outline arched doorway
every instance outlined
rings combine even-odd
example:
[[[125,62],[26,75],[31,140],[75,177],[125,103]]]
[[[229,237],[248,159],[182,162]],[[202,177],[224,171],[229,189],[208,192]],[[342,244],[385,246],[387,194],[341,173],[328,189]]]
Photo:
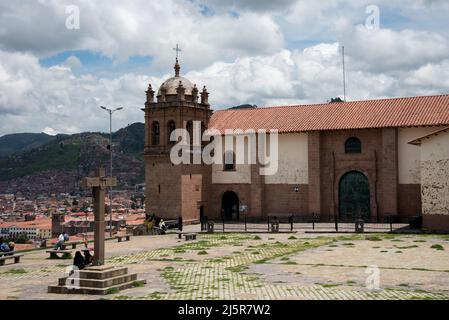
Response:
[[[224,219],[227,220],[231,220],[238,221],[239,219],[239,199],[238,195],[234,192],[232,191],[228,191],[223,194],[222,199],[222,214],[224,215]]]
[[[352,221],[360,218],[366,221],[368,221],[370,217],[370,193],[369,182],[367,178],[363,173],[356,171],[350,171],[342,176],[339,183],[339,212],[340,220],[345,221]]]

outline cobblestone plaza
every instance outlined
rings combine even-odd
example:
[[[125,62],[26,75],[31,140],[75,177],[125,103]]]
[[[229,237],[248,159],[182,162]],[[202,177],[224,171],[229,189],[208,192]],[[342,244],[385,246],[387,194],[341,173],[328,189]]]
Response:
[[[449,236],[382,234],[309,234],[305,233],[284,234],[217,233],[213,234],[199,234],[196,241],[186,242],[175,235],[133,237],[130,242],[106,241],[106,264],[126,267],[139,274],[139,278],[148,281],[145,285],[136,283],[136,287],[119,292],[112,292],[100,299],[200,300],[225,299],[237,300],[250,299],[331,299],[339,300],[394,299],[449,299],[449,267],[448,262]],[[59,276],[63,276],[72,260],[49,260],[43,251],[35,251],[26,254],[19,264],[7,264],[0,269],[0,299],[99,299],[99,296],[73,295],[56,295],[47,293],[47,286],[53,284]],[[379,288],[371,288],[368,284],[373,269],[378,271]],[[198,226],[188,226],[189,230],[197,232]]]

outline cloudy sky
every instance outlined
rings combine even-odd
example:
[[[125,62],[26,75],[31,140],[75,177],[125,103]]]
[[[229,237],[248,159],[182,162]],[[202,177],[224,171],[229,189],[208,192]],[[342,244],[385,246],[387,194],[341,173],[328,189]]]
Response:
[[[173,48],[178,42],[182,50],[180,57],[183,74],[199,86],[207,85],[213,109],[220,109],[245,103],[263,106],[325,102],[332,97],[343,96],[341,46],[346,48],[347,100],[449,93],[449,0],[358,0],[350,1],[328,0],[163,0],[97,0],[0,0],[0,135],[18,132],[73,133],[83,131],[108,131],[108,118],[99,105],[111,107],[124,106],[125,110],[114,115],[114,127],[118,128],[143,119],[144,92],[149,82],[156,88],[172,74],[175,54]]]

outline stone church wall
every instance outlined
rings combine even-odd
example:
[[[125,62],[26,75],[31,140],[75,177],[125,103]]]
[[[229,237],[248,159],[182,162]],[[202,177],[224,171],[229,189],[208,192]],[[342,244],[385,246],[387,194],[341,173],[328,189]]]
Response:
[[[422,210],[421,195],[421,170],[420,147],[407,143],[413,140],[441,129],[441,127],[415,127],[411,128],[398,128],[398,178],[399,182],[398,187],[398,214],[401,219],[406,220],[414,216],[420,215]]]
[[[449,132],[442,132],[442,133],[423,140],[421,147],[421,174],[422,188],[423,218],[424,228],[437,231],[449,229],[449,138]]]
[[[215,184],[233,184],[231,183],[240,184],[251,183],[251,170],[250,165],[240,164],[242,165],[236,165],[236,171],[223,171],[224,166],[221,164],[216,164],[212,166],[212,183]]]
[[[323,219],[333,219],[334,214],[338,214],[338,207],[339,201],[338,197],[339,183],[343,175],[350,171],[358,171],[364,174],[368,178],[370,190],[370,197],[371,215],[372,219],[376,219],[381,210],[382,204],[382,174],[381,170],[382,166],[382,130],[373,129],[375,130],[350,130],[330,131],[320,132],[319,154],[318,167],[315,171],[319,170],[319,175],[321,178],[319,190],[309,191],[321,193],[320,214]],[[345,154],[345,141],[353,136],[361,140],[362,147],[362,152],[359,154]],[[309,171],[309,176],[316,174],[312,171]]]
[[[190,175],[182,175],[181,180],[181,190],[182,212],[183,220],[187,221],[195,220],[199,220],[199,212],[198,203],[202,201],[202,178],[203,178],[201,174],[192,174]]]
[[[147,158],[146,165],[146,200],[147,213],[154,213],[158,216],[163,217],[166,219],[177,218],[181,212],[181,186],[182,166],[172,166],[168,157],[154,157],[154,159],[150,158]]]

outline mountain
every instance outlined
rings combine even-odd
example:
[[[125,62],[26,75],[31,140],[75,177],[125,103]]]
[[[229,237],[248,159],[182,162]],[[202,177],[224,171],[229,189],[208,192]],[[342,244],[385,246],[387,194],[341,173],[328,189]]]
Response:
[[[143,123],[134,123],[113,133],[113,142],[118,143],[121,147],[121,149],[125,154],[132,155],[142,160],[142,154],[144,146],[144,136],[145,128]]]
[[[245,104],[241,104],[243,105],[240,105],[228,108],[231,110],[234,109],[253,109],[257,108],[257,105]]]
[[[6,157],[0,158],[0,193],[15,193],[19,191],[26,196],[33,197],[40,194],[59,193],[79,193],[81,179],[88,175],[100,165],[105,167],[109,173],[109,135],[104,133],[87,132],[71,135],[57,135],[45,143],[41,143],[37,147],[33,147],[20,140],[20,135],[15,138],[20,145],[28,146]],[[144,123],[134,123],[113,133],[113,175],[117,177],[120,187],[131,187],[144,181],[144,167],[142,155],[144,144]]]
[[[31,149],[36,148],[42,145],[55,139],[57,137],[48,135],[44,133],[20,133],[18,134],[11,134],[0,137],[0,158],[9,156],[14,153]]]

